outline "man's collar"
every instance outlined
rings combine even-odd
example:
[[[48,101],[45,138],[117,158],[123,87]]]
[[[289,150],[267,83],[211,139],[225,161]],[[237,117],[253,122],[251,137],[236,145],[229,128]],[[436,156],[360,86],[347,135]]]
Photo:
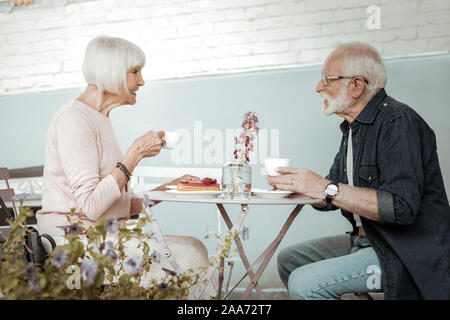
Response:
[[[368,124],[373,123],[373,122],[378,112],[380,106],[382,102],[386,97],[387,95],[383,87],[382,89],[377,92],[371,99],[368,103],[362,110],[354,121],[361,123]],[[349,125],[345,119],[340,126],[342,132],[345,133],[348,131]]]

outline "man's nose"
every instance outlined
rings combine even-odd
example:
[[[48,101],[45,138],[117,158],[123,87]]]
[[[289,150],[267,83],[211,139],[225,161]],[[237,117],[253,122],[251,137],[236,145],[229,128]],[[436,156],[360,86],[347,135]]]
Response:
[[[316,92],[319,93],[325,89],[325,87],[323,83],[322,79],[320,79],[316,87]]]

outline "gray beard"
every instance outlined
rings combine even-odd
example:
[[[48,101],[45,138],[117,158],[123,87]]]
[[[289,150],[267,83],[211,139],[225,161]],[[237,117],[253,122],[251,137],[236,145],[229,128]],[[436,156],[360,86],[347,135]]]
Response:
[[[323,105],[322,109],[322,113],[327,116],[329,116],[336,113],[342,112],[349,107],[351,101],[346,95],[346,88],[344,85],[340,90],[338,95],[339,96],[334,99],[333,99],[328,95],[324,93],[321,93],[320,96],[328,101],[328,107],[324,105]]]

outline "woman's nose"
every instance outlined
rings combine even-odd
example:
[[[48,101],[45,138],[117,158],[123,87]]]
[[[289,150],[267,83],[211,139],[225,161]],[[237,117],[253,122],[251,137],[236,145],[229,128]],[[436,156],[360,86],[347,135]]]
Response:
[[[138,82],[138,85],[142,86],[145,85],[145,82],[142,76],[141,76]]]

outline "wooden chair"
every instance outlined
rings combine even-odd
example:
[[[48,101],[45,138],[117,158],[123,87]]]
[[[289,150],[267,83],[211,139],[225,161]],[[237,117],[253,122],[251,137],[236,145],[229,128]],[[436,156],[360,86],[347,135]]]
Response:
[[[27,180],[31,171],[32,177],[37,177],[42,176],[42,167],[33,167],[31,168],[9,170],[6,168],[0,168],[0,194],[1,204],[4,212],[8,218],[16,219],[19,213],[16,206],[16,201],[11,198],[16,194],[14,186],[24,185],[23,181],[15,181],[10,184],[10,180]],[[35,240],[40,242],[48,255],[51,253],[56,245],[52,237],[46,234],[38,236],[39,240]],[[1,226],[0,230],[4,237],[9,233],[9,226]],[[9,210],[4,202],[10,202],[14,213],[13,217],[10,216]],[[35,250],[32,255],[27,255],[27,257],[34,257],[31,259],[35,259],[38,250]],[[27,224],[28,228],[36,229],[36,224]],[[22,206],[23,201],[20,199],[20,206]],[[40,199],[36,201],[40,203]],[[38,249],[37,246],[34,248]],[[30,260],[34,262],[35,260]]]
[[[11,178],[9,172],[7,168],[0,168],[0,182],[2,186],[0,186],[0,197],[6,202],[10,201],[12,205],[14,216],[15,219],[18,215],[18,212],[15,203],[11,198],[11,197],[15,195],[15,192],[13,188],[11,188],[8,180]]]

